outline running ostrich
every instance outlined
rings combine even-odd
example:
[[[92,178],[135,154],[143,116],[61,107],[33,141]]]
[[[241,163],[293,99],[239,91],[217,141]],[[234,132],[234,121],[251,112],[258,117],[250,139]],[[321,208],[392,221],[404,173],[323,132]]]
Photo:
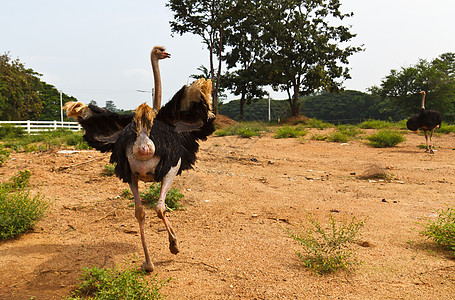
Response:
[[[433,142],[432,137],[435,129],[440,127],[442,121],[440,113],[436,111],[432,110],[425,110],[425,100],[426,92],[421,90],[422,97],[421,108],[419,113],[412,117],[407,121],[407,128],[412,131],[416,131],[421,128],[425,133],[426,145],[426,151],[424,152],[429,152],[430,154],[434,154],[433,147]],[[427,131],[430,131],[429,139],[428,141],[428,136]]]
[[[77,120],[85,130],[84,138],[89,145],[102,152],[111,152],[110,163],[116,164],[115,173],[124,182],[128,183],[134,197],[135,209],[135,216],[138,220],[142,244],[145,256],[145,261],[142,267],[145,271],[151,272],[155,269],[150,257],[146,242],[144,229],[145,211],[141,201],[138,186],[139,180],[146,182],[161,182],[161,188],[158,201],[155,210],[159,218],[163,221],[168,233],[171,253],[178,254],[177,238],[166,215],[165,197],[175,176],[180,174],[184,170],[191,169],[196,160],[196,154],[199,148],[198,140],[205,140],[214,130],[213,124],[215,117],[212,111],[212,100],[211,95],[212,85],[210,80],[200,79],[196,81],[190,86],[183,86],[161,110],[161,84],[158,60],[170,57],[163,47],[154,47],[151,54],[151,59],[155,82],[154,108],[150,108],[147,104],[141,104],[136,110],[134,115],[122,115],[91,105],[86,105],[80,102],[69,102],[64,107],[67,111],[67,115]]]

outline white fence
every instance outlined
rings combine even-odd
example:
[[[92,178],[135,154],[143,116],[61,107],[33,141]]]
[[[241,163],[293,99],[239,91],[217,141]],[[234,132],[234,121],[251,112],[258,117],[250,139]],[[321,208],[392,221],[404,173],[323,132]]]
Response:
[[[59,128],[63,128],[75,131],[81,130],[83,128],[76,122],[72,122],[50,121],[33,121],[27,120],[29,121],[0,121],[0,125],[5,124],[9,124],[25,128],[28,134],[31,134],[44,131],[55,130]]]

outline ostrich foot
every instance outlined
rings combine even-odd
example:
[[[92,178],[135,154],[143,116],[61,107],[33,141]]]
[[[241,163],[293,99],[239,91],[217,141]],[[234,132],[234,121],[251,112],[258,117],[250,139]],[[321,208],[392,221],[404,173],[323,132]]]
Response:
[[[146,272],[149,273],[153,272],[154,271],[154,267],[152,263],[148,264],[146,263],[148,262],[144,262],[142,265],[141,269]]]
[[[177,244],[177,242],[175,239],[174,241],[170,241],[170,245],[169,248],[171,253],[176,255],[177,253],[178,255],[179,251]]]
[[[434,151],[431,149],[429,152],[429,154],[434,154]]]

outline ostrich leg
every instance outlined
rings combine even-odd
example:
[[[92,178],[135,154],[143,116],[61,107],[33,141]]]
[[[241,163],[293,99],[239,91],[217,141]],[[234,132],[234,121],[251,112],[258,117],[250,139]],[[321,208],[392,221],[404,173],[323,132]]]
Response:
[[[169,221],[166,216],[166,208],[165,199],[166,195],[170,188],[173,180],[177,174],[181,164],[181,160],[179,160],[176,166],[172,167],[163,179],[161,183],[161,187],[159,199],[157,204],[155,208],[157,214],[159,218],[163,220],[165,226],[168,233],[169,237],[170,246],[169,246],[171,254],[178,254],[179,252],[177,245],[177,239],[175,234],[171,226]]]
[[[434,154],[433,147],[433,141],[432,137],[435,130],[435,128],[433,128],[432,130],[431,128],[430,135],[430,154]]]
[[[129,183],[130,188],[134,197],[135,207],[135,215],[137,219],[139,224],[140,234],[145,256],[145,261],[142,267],[145,271],[149,272],[153,272],[154,268],[153,263],[151,262],[146,242],[145,237],[144,225],[145,215],[145,211],[140,198],[138,186],[138,179],[132,175],[132,182]]]
[[[426,141],[426,148],[425,152],[431,152],[429,153],[433,152],[430,150],[429,144],[428,135],[426,130],[424,130],[425,137]]]

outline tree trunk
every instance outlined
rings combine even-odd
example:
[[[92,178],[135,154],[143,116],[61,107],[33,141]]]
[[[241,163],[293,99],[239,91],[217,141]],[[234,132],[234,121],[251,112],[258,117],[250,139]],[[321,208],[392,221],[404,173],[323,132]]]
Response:
[[[239,117],[239,121],[243,121],[244,119],[244,109],[245,99],[245,95],[242,91],[242,93],[240,101],[240,106]]]
[[[220,33],[219,45],[218,62],[218,69],[216,83],[213,98],[213,105],[214,113],[217,114],[218,112],[218,98],[220,82],[221,75],[222,61],[222,51],[223,39],[222,41],[223,35],[223,31],[221,28]]]
[[[291,116],[299,116],[300,114],[299,94],[299,86],[295,84],[294,84],[293,88],[294,88],[292,99],[290,103],[290,108]]]

